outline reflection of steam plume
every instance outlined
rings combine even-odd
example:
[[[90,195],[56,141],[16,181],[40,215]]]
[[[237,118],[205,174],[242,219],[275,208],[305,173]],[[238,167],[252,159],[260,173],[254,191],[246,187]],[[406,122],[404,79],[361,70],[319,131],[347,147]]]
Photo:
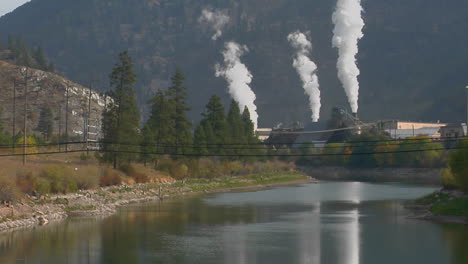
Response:
[[[229,84],[229,92],[234,100],[238,102],[242,111],[247,106],[251,115],[251,119],[254,124],[255,130],[257,127],[258,117],[257,108],[254,102],[256,98],[255,94],[249,86],[252,80],[252,75],[244,64],[240,61],[240,57],[249,50],[246,46],[242,46],[234,42],[229,42],[225,44],[225,49],[223,53],[225,66],[222,66],[218,64],[216,66],[216,76],[219,77],[221,76],[225,78]]]
[[[221,36],[223,32],[222,31],[225,26],[229,23],[230,17],[225,14],[221,11],[217,10],[213,11],[207,9],[203,9],[202,14],[199,19],[199,22],[205,24],[209,25],[215,32],[216,33],[212,36],[212,40],[216,40]]]
[[[361,16],[362,11],[361,0],[338,0],[337,6],[332,18],[335,25],[333,41],[333,47],[339,48],[339,56],[337,66],[338,72],[338,76],[345,90],[353,113],[357,113],[358,109],[359,83],[357,78],[360,73],[359,69],[356,63],[356,56],[358,52],[358,42],[363,36],[362,30],[364,26],[364,22]]]
[[[319,83],[317,73],[317,67],[315,63],[309,59],[312,48],[311,42],[307,39],[306,35],[298,31],[291,34],[287,37],[292,46],[296,49],[297,53],[296,57],[294,60],[293,65],[296,69],[303,83],[303,87],[307,95],[309,95],[309,100],[312,113],[312,122],[318,122],[320,115],[320,110],[321,106],[320,97]]]

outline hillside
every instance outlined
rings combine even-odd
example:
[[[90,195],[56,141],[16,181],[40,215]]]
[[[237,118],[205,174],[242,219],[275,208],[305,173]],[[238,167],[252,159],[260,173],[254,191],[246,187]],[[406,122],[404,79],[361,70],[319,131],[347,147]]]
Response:
[[[234,40],[247,45],[250,51],[243,59],[254,76],[252,86],[257,95],[261,126],[271,126],[279,122],[288,123],[295,120],[309,121],[310,110],[298,77],[292,66],[293,51],[286,39],[287,34],[298,29],[311,32],[314,48],[313,56],[319,67],[319,75],[322,91],[323,118],[328,117],[332,107],[336,105],[348,106],[342,87],[337,79],[335,66],[337,53],[331,46],[332,28],[331,16],[336,1],[306,0],[223,0],[215,2],[206,0],[143,0],[139,1],[123,0],[34,0],[0,19],[0,37],[10,33],[23,35],[28,42],[42,46],[59,71],[76,81],[99,79],[105,82],[119,50],[128,49],[136,62],[138,77],[138,98],[144,104],[157,88],[167,89],[168,80],[177,65],[186,73],[193,118],[197,118],[209,96],[216,93],[229,100],[225,81],[214,76],[214,65],[222,60],[220,53],[226,40]],[[366,11],[364,15],[366,23],[358,61],[361,68],[361,95],[360,116],[364,119],[398,119],[456,121],[464,119],[464,87],[468,82],[468,37],[465,33],[468,26],[468,2],[461,0],[438,1],[434,0],[367,0],[362,2]],[[197,22],[202,10],[205,6],[226,10],[232,18],[223,35],[217,42],[210,41],[211,32]],[[102,86],[99,90],[106,91],[108,87]]]
[[[13,117],[15,117],[15,134],[23,131],[24,123],[25,84],[27,83],[27,134],[38,133],[38,126],[41,110],[47,107],[51,110],[53,121],[53,134],[65,134],[66,129],[67,109],[67,86],[68,88],[68,130],[70,138],[80,139],[84,139],[85,132],[88,113],[90,108],[89,129],[90,139],[97,139],[101,131],[101,118],[105,105],[105,98],[92,90],[91,105],[89,99],[90,89],[72,82],[56,74],[34,69],[11,64],[4,61],[0,61],[0,103],[2,116],[0,117],[3,122],[3,126],[7,133],[12,134],[13,128]],[[13,90],[16,86],[16,92]],[[14,105],[17,105],[14,111]]]

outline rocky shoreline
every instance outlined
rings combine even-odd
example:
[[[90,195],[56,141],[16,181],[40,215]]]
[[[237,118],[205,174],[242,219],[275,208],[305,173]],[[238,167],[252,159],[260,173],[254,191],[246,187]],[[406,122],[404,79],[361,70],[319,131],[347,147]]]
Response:
[[[4,214],[6,210],[9,217],[0,218],[0,232],[4,232],[22,228],[28,228],[47,224],[50,222],[60,221],[70,217],[102,217],[109,216],[116,213],[119,207],[131,204],[142,203],[171,198],[212,193],[216,193],[240,191],[250,191],[280,186],[310,183],[316,180],[301,174],[297,174],[292,178],[270,183],[271,178],[266,179],[264,183],[256,181],[251,181],[247,178],[241,178],[233,183],[226,184],[224,179],[215,179],[210,181],[206,180],[201,183],[181,182],[177,182],[161,184],[152,184],[124,185],[111,187],[101,188],[97,190],[81,191],[75,194],[51,196],[35,201],[32,200],[15,205],[6,206],[0,209]],[[232,187],[229,185],[236,185]]]

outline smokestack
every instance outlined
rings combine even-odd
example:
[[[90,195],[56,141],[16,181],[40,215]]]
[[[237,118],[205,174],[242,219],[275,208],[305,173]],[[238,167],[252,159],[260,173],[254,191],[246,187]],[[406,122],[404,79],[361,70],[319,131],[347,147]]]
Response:
[[[358,115],[359,114],[355,112],[351,114],[353,115],[352,116],[357,120],[359,119]]]
[[[255,105],[256,95],[250,86],[253,76],[248,69],[246,65],[241,62],[241,56],[248,52],[247,46],[239,44],[235,42],[229,42],[225,44],[225,50],[223,51],[224,61],[224,65],[216,64],[215,67],[217,77],[224,77],[228,83],[230,96],[239,104],[241,111],[246,107],[248,108],[251,116],[251,119],[254,125],[255,130],[257,129],[258,119],[257,106]]]
[[[333,31],[334,37],[333,35],[332,46],[338,49],[339,56],[337,64],[338,76],[345,90],[352,112],[358,112],[359,86],[358,77],[360,73],[356,60],[356,56],[359,51],[358,42],[363,36],[364,21],[361,15],[363,11],[361,4],[361,0],[338,0],[336,8],[332,18],[335,27]]]
[[[297,31],[288,35],[288,40],[296,51],[296,56],[295,56],[293,64],[303,83],[303,87],[306,93],[309,97],[309,101],[312,114],[311,118],[313,122],[318,122],[320,117],[321,99],[320,87],[318,77],[317,70],[317,66],[309,57],[312,50],[312,44],[307,38],[307,36],[299,31]]]

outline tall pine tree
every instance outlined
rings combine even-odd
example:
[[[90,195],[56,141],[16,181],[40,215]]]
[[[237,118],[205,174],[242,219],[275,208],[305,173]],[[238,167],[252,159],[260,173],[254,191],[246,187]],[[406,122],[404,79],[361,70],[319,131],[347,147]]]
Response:
[[[54,120],[52,111],[50,107],[46,106],[41,109],[37,130],[38,131],[42,134],[45,140],[48,142],[51,137],[53,132],[53,124]]]
[[[166,153],[171,150],[167,146],[172,144],[175,140],[175,135],[171,133],[174,126],[175,128],[174,121],[171,117],[174,110],[174,106],[170,105],[163,91],[159,90],[150,102],[152,107],[150,116],[145,125],[143,131],[143,149],[144,154],[142,158],[145,161],[156,161],[160,153]]]
[[[119,165],[130,162],[135,160],[137,156],[135,153],[139,150],[140,136],[139,126],[140,118],[139,112],[135,98],[135,91],[134,87],[136,80],[136,75],[133,69],[133,63],[131,58],[127,51],[119,53],[119,59],[113,68],[110,78],[110,86],[116,88],[111,94],[112,101],[103,115],[103,136],[104,144],[103,149],[105,153],[103,157],[105,161],[112,161],[115,169]]]
[[[168,102],[173,108],[171,115],[172,123],[173,121],[171,134],[174,135],[174,139],[172,140],[173,146],[171,153],[175,154],[186,154],[191,152],[193,139],[192,138],[192,124],[187,117],[187,112],[191,109],[187,104],[187,91],[184,85],[185,78],[181,70],[177,69],[172,79],[172,84],[169,88],[167,92]]]
[[[207,151],[211,154],[222,154],[226,152],[223,149],[223,144],[225,144],[227,140],[227,127],[226,122],[225,111],[224,107],[221,102],[221,97],[214,95],[210,99],[202,116],[203,117],[199,125],[196,130],[198,132],[197,139],[194,144],[199,148],[203,150],[203,144],[205,144]],[[203,130],[204,138],[202,139],[200,138],[200,134]]]
[[[229,111],[227,117],[228,134],[228,138],[227,142],[233,145],[232,154],[242,154],[242,149],[245,145],[247,143],[244,128],[244,124],[241,115],[239,104],[234,100],[232,100]]]

